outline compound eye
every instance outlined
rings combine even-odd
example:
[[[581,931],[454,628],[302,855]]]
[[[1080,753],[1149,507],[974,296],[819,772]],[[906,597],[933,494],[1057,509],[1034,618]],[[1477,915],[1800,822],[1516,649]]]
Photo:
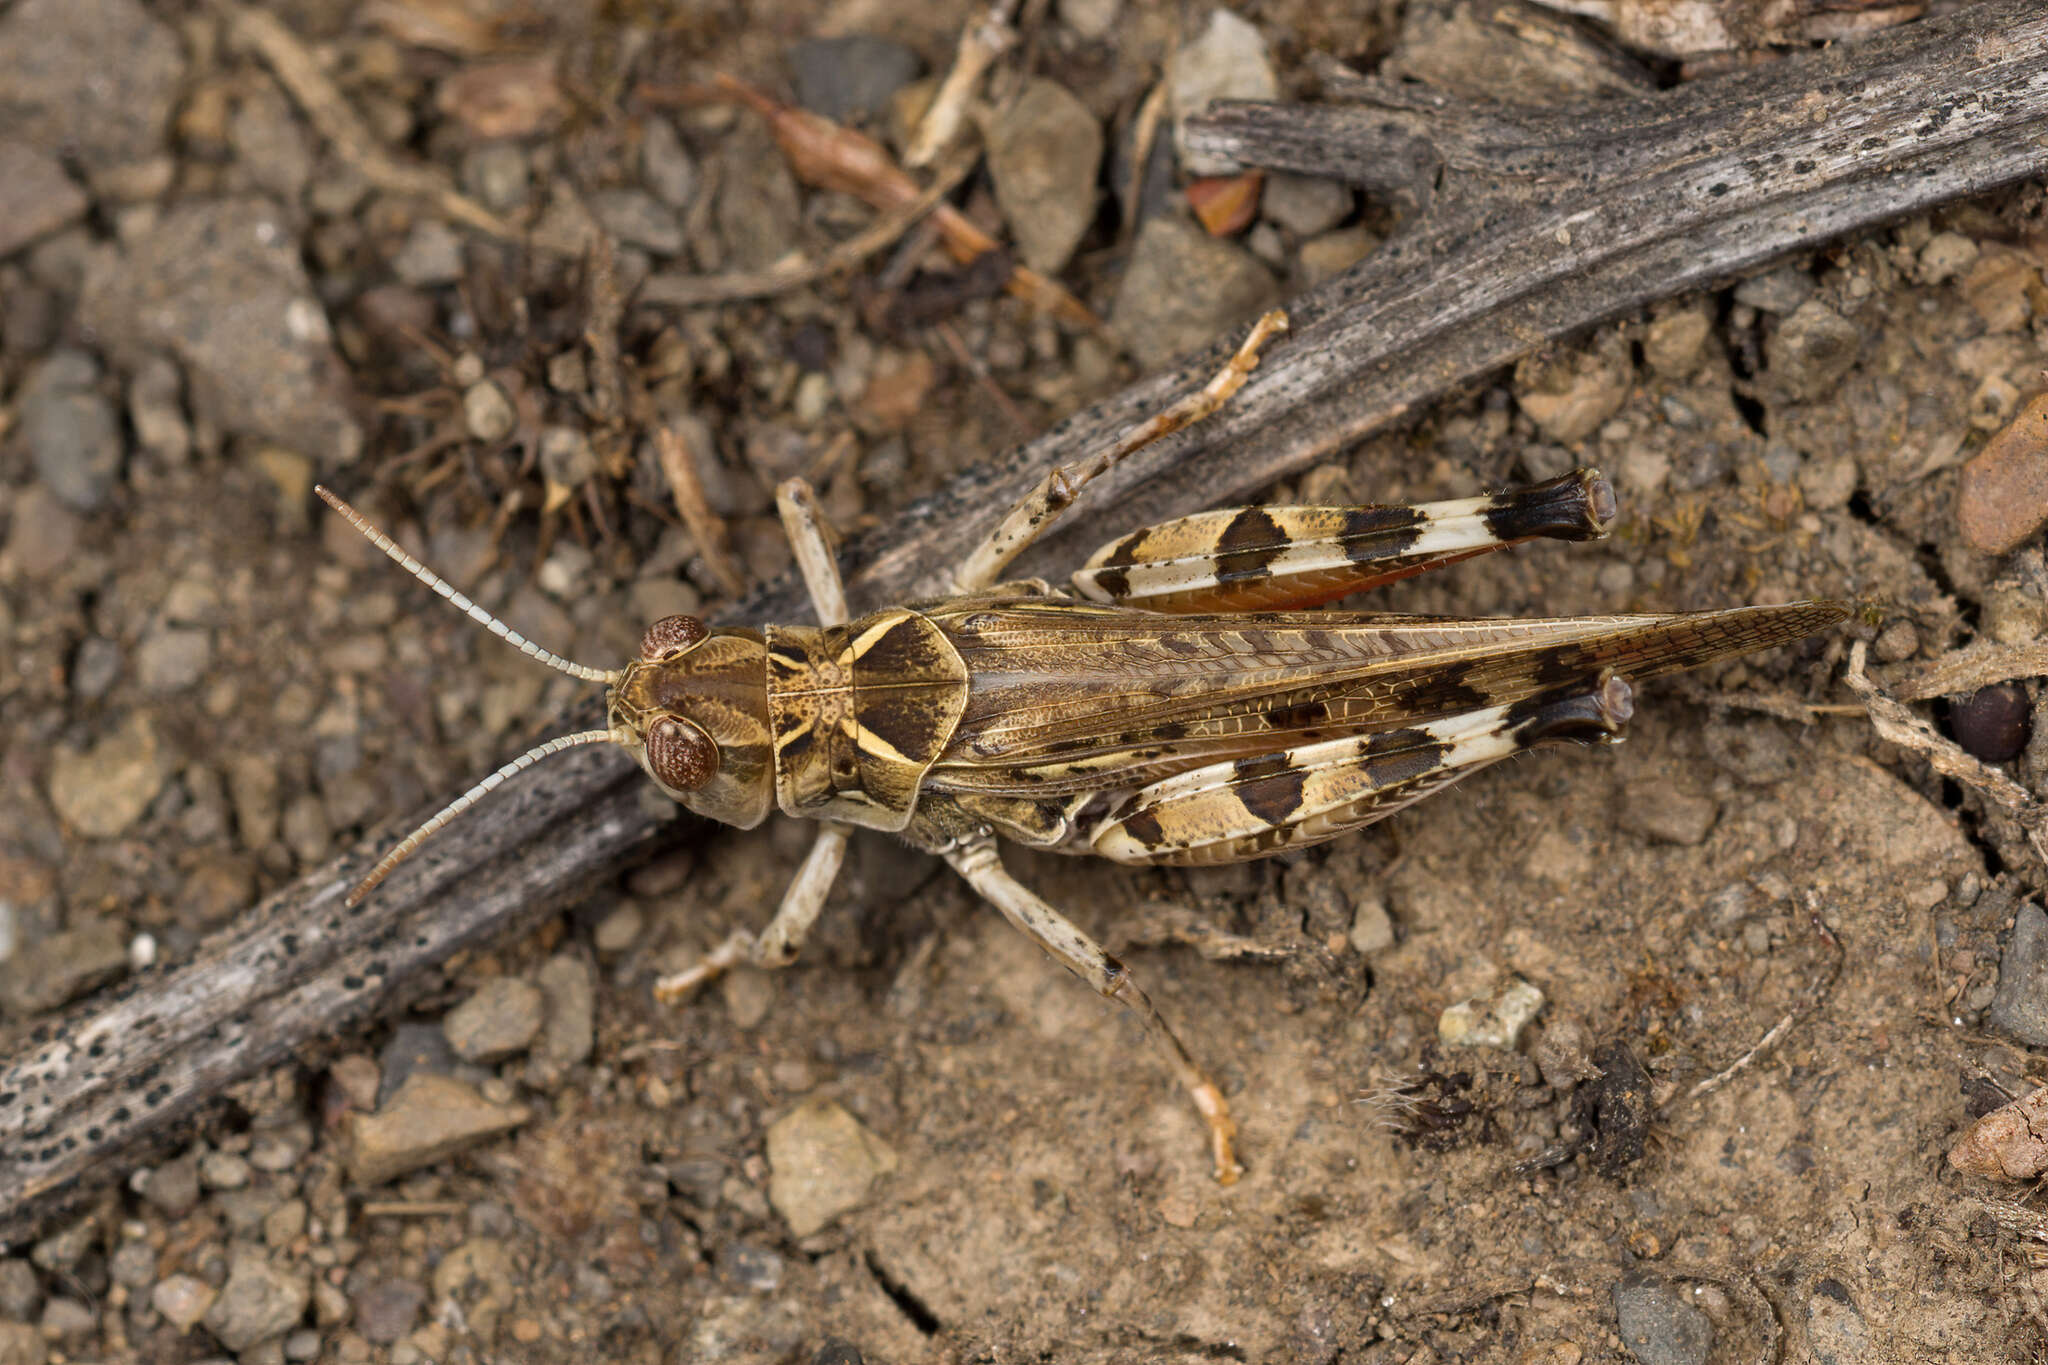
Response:
[[[683,652],[707,638],[708,630],[700,620],[686,615],[670,615],[657,620],[645,630],[640,647],[640,658],[644,661],[655,661]]]
[[[655,722],[646,735],[645,748],[650,770],[658,781],[672,790],[690,791],[703,787],[717,773],[720,755],[715,742],[697,725],[675,716],[664,716]]]

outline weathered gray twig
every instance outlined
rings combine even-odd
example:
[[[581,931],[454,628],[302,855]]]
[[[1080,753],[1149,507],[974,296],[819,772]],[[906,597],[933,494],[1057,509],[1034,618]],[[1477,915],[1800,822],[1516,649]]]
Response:
[[[2039,173],[2048,165],[2048,17],[2034,0],[1995,0],[1935,22],[1641,100],[1612,100],[1546,118],[1513,118],[1387,89],[1376,111],[1240,106],[1207,120],[1202,145],[1246,160],[1412,190],[1417,218],[1371,259],[1292,303],[1295,329],[1224,412],[1127,462],[1092,488],[1066,524],[1015,566],[1021,574],[1052,573],[1123,530],[1240,497],[1319,460],[1561,335],[1847,231]],[[230,1084],[391,1005],[415,970],[469,943],[527,924],[655,843],[657,820],[640,801],[641,778],[622,755],[594,748],[557,761],[442,835],[352,914],[340,899],[383,840],[368,841],[254,908],[186,965],[146,975],[38,1030],[0,1073],[0,1238],[21,1237],[94,1180],[108,1180]],[[912,595],[958,558],[1050,467],[1093,453],[1213,375],[1235,338],[1080,414],[947,486],[844,554],[856,606]],[[803,615],[793,580],[750,596],[733,614],[754,621]],[[598,724],[593,705],[571,727]]]

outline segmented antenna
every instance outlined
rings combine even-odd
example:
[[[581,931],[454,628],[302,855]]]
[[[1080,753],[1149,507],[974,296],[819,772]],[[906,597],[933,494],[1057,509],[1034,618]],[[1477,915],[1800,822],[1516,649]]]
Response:
[[[618,670],[602,670],[567,660],[526,639],[412,557],[341,498],[318,484],[313,491],[355,529],[402,568],[474,620],[527,655],[565,674],[587,681],[613,685],[624,675]],[[348,895],[344,905],[354,908],[402,862],[435,833],[511,777],[544,758],[572,747],[611,741],[611,732],[602,729],[578,732],[548,740],[504,765],[426,821],[394,847]]]
[[[481,781],[418,827],[380,860],[370,872],[348,895],[344,904],[350,908],[356,906],[400,863],[436,832],[505,781],[541,759],[571,747],[611,741],[610,731],[601,729],[578,732],[548,740],[509,762]]]
[[[559,671],[584,680],[608,685],[616,683],[622,675],[618,670],[604,670],[573,662],[544,649],[513,630],[411,556],[348,504],[323,486],[315,485],[314,492],[374,545],[408,572],[474,620],[527,655]]]

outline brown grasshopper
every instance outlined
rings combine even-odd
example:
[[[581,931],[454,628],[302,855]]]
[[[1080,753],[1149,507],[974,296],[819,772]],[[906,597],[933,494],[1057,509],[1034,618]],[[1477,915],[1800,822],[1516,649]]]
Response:
[[[637,659],[614,671],[571,663],[522,638],[430,572],[323,487],[318,493],[388,556],[529,656],[609,689],[607,727],[554,738],[500,768],[400,842],[350,894],[354,905],[432,833],[517,772],[569,746],[608,742],[627,748],[664,792],[696,813],[745,829],[777,810],[823,826],[764,933],[734,932],[693,967],[656,983],[657,995],[673,1000],[736,963],[779,968],[794,960],[835,879],[852,825],[888,831],[944,859],[1014,925],[1101,994],[1129,1006],[1159,1043],[1208,1126],[1217,1179],[1239,1176],[1229,1106],[1121,962],[1002,868],[996,840],[1138,864],[1198,865],[1243,860],[1319,843],[1376,821],[1495,762],[1545,742],[1618,739],[1633,713],[1633,681],[1792,641],[1847,617],[1841,603],[1811,602],[1694,613],[1539,619],[1455,619],[1301,610],[1376,585],[1536,537],[1576,541],[1603,537],[1617,513],[1612,485],[1591,469],[1494,496],[1416,505],[1239,508],[1196,515],[1138,531],[1098,551],[1062,591],[1041,581],[1000,582],[1003,571],[1095,478],[1138,449],[1216,410],[1241,386],[1285,315],[1264,316],[1225,369],[1205,387],[1089,461],[1051,472],[953,573],[953,594],[850,618],[821,517],[805,484],[785,483],[777,501],[820,625],[712,630],[690,616],[666,616],[646,629]]]

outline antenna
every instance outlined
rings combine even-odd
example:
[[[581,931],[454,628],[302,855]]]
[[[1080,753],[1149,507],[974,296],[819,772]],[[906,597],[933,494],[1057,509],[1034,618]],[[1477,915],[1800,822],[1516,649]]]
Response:
[[[622,671],[597,669],[562,658],[523,637],[411,556],[342,499],[323,486],[315,485],[314,492],[382,552],[469,617],[532,658],[579,679],[613,686],[623,677]],[[346,898],[345,907],[355,908],[403,861],[443,827],[511,777],[544,758],[572,747],[612,741],[611,732],[602,729],[577,732],[545,741],[497,769],[418,827],[382,858]]]
[[[345,907],[354,908],[400,863],[436,832],[505,781],[541,759],[571,747],[611,741],[609,730],[588,730],[554,738],[529,750],[485,778],[418,827],[380,860],[367,876],[351,891],[345,901]]]
[[[622,676],[618,670],[604,670],[573,662],[544,649],[513,630],[411,556],[342,499],[323,486],[315,485],[314,492],[374,545],[408,572],[474,620],[527,655],[559,671],[584,680],[608,685],[615,684]]]

